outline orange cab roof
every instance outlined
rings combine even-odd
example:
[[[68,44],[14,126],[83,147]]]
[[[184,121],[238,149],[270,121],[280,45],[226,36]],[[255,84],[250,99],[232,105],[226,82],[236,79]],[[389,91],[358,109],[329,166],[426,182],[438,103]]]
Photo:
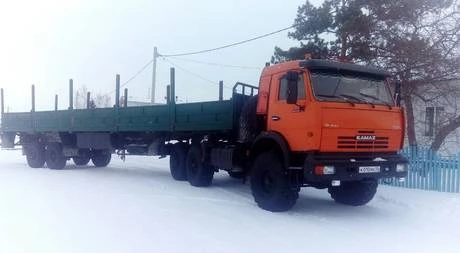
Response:
[[[262,76],[271,75],[282,72],[285,72],[289,70],[294,70],[303,68],[319,70],[324,70],[338,72],[360,73],[362,74],[376,76],[387,77],[391,75],[391,73],[381,69],[370,66],[367,66],[349,63],[339,62],[330,60],[310,59],[308,60],[297,60],[284,62],[265,67],[262,73]]]

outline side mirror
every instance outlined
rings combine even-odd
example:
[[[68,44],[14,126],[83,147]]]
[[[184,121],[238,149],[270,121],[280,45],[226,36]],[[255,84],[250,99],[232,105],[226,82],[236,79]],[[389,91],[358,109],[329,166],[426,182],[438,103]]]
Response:
[[[287,104],[297,104],[298,91],[298,87],[299,73],[294,71],[289,71],[286,76],[287,80],[286,100]]]
[[[401,106],[401,82],[396,82],[395,84],[394,99],[396,103],[396,104],[398,107]]]

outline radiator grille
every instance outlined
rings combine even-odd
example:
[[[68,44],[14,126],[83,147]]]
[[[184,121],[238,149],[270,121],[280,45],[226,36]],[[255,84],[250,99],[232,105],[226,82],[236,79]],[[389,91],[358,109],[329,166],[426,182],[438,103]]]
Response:
[[[389,141],[389,137],[381,136],[375,136],[375,140],[359,140],[358,141],[357,136],[338,136],[337,139],[337,148],[342,149],[384,149],[388,148]],[[374,134],[370,131],[359,131],[358,135]]]

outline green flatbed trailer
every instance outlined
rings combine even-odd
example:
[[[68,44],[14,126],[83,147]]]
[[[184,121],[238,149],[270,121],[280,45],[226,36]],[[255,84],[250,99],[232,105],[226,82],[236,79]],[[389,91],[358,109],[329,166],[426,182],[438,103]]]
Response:
[[[1,97],[2,111],[1,123],[2,143],[2,148],[12,148],[16,145],[27,145],[31,140],[36,141],[41,138],[46,142],[52,141],[65,142],[75,148],[79,148],[78,136],[92,134],[96,141],[107,140],[111,142],[103,145],[105,149],[109,148],[123,150],[130,146],[140,145],[146,148],[156,140],[163,141],[175,140],[186,141],[196,136],[215,135],[231,138],[235,137],[237,133],[239,115],[245,102],[251,97],[257,94],[257,87],[242,83],[234,84],[232,97],[228,100],[222,100],[222,84],[219,91],[220,99],[216,101],[176,104],[173,98],[175,93],[174,69],[171,69],[171,84],[168,88],[167,104],[127,107],[127,101],[121,106],[118,99],[112,108],[90,108],[89,103],[87,109],[73,109],[73,84],[71,80],[69,87],[69,110],[57,110],[57,105],[54,111],[35,111],[35,86],[32,87],[32,111],[26,112],[4,113],[4,99],[3,88]],[[116,93],[116,99],[120,93],[119,75],[117,76]],[[92,148],[90,143],[85,143],[83,148]],[[20,136],[20,141],[15,143],[15,136]],[[130,149],[132,154],[143,154]]]
[[[57,95],[54,111],[35,111],[35,87],[32,85],[32,108],[30,112],[24,112],[4,113],[4,106],[5,101],[3,88],[1,92],[1,132],[2,148],[13,148],[19,145],[23,147],[23,154],[27,156],[29,165],[31,165],[30,159],[37,151],[39,156],[45,156],[48,149],[48,144],[58,145],[58,152],[63,154],[64,158],[77,160],[83,157],[87,160],[92,157],[94,153],[102,152],[106,154],[116,152],[123,157],[127,155],[169,155],[173,150],[170,141],[189,144],[193,141],[198,142],[202,140],[204,136],[212,136],[229,140],[237,139],[238,132],[238,121],[243,106],[249,98],[257,94],[257,87],[242,83],[234,84],[232,97],[228,100],[223,100],[223,84],[219,84],[219,100],[215,101],[177,104],[175,102],[175,79],[175,70],[171,68],[171,85],[168,85],[166,104],[160,104],[128,107],[127,99],[120,105],[120,78],[117,74],[116,82],[115,105],[110,108],[91,108],[88,94],[87,109],[73,109],[73,80],[69,84],[69,110],[57,110]],[[55,168],[60,169],[66,163],[60,162]],[[41,167],[44,162],[40,161],[34,167]],[[127,97],[127,89],[125,89],[125,97]]]

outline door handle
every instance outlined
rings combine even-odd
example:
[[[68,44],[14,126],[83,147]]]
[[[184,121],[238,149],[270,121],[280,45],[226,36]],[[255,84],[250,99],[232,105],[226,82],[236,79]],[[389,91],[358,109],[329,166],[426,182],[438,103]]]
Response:
[[[270,118],[274,121],[279,121],[281,118],[278,116],[274,115]]]

